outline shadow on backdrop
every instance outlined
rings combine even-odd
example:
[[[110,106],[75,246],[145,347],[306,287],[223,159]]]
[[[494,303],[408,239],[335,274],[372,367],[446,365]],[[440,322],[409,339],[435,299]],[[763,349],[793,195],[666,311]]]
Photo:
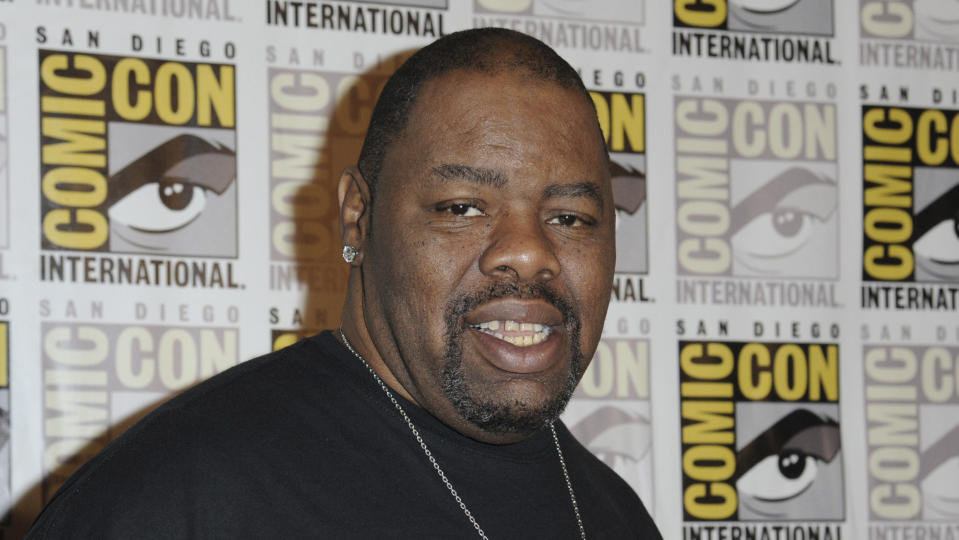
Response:
[[[268,68],[268,116],[264,120],[270,132],[267,179],[236,178],[238,182],[266,181],[269,185],[270,268],[268,289],[262,292],[270,299],[274,293],[302,295],[296,308],[285,307],[282,301],[268,301],[270,311],[271,349],[276,350],[324,329],[338,327],[344,298],[349,267],[342,259],[338,219],[337,184],[343,168],[356,163],[376,98],[388,78],[403,61],[414,53],[415,49],[377,58],[377,63],[359,74],[325,71],[312,66]],[[58,465],[25,490],[12,507],[6,535],[0,528],[0,540],[23,538],[41,508],[70,476],[111,441],[159,405],[186,389],[186,387],[140,409],[91,438],[77,450],[59,460]]]

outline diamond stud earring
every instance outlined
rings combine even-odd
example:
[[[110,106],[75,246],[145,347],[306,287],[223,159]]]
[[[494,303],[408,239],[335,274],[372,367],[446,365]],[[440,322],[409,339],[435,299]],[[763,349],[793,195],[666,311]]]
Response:
[[[343,247],[342,256],[346,263],[352,263],[358,253],[357,249],[350,245],[346,245]]]

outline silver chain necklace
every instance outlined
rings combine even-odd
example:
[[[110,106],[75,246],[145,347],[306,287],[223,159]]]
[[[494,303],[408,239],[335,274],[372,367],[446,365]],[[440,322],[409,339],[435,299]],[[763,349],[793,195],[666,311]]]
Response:
[[[484,531],[461,498],[435,458],[410,418],[381,377],[374,371],[372,367],[352,346],[340,327],[339,334],[344,344],[351,353],[361,361],[384,392],[405,421],[415,439],[418,443],[440,479],[445,485],[480,537],[485,540],[489,540]],[[563,454],[555,428],[550,422],[550,429],[572,505],[579,530],[581,539],[585,540],[586,536],[580,513]]]

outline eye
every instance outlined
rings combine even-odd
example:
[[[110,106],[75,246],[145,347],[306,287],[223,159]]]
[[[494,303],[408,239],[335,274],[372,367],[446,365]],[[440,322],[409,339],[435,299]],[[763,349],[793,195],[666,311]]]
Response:
[[[769,13],[786,10],[802,0],[733,0],[731,3],[743,9],[759,13]]]
[[[651,431],[648,419],[642,416],[633,416],[620,423],[610,425],[594,436],[589,440],[582,440],[588,449],[608,465],[618,471],[623,467],[634,466],[645,459],[651,448]],[[595,423],[608,425],[610,418],[600,416],[595,419]]]
[[[771,181],[753,192],[733,209],[734,219],[742,224],[734,228],[731,240],[736,256],[745,264],[777,264],[775,259],[781,259],[802,250],[814,250],[828,241],[827,236],[834,233],[834,219],[838,193],[835,183],[821,181],[806,169],[793,168],[782,173]],[[743,257],[768,260],[768,262],[744,261]]]
[[[955,480],[959,475],[959,456],[954,456],[942,462],[923,479],[921,484],[924,504],[927,508],[926,512],[935,515],[941,519],[956,520],[959,516],[959,487]]]
[[[787,500],[797,496],[807,489],[817,477],[817,459],[800,451],[786,450],[778,454],[769,455],[757,463],[740,477],[736,484],[737,490],[743,493],[765,501],[778,502]]]
[[[483,211],[481,211],[475,203],[453,203],[451,204],[447,204],[437,207],[437,211],[443,212],[447,212],[456,216],[463,217],[476,217],[485,215]]]
[[[186,225],[198,217],[206,206],[206,190],[184,180],[173,178],[144,184],[113,204],[108,211],[109,218],[132,228],[150,232],[166,232],[178,229]]]
[[[763,213],[757,216],[748,223],[733,236],[732,241],[735,250],[749,253],[754,256],[771,258],[785,255],[802,247],[809,239],[815,227],[821,226],[823,222],[812,215],[793,208],[777,208],[771,211]]]
[[[959,263],[959,215],[944,219],[927,231],[914,242],[913,248],[917,257],[939,264],[954,265]]]
[[[546,221],[549,224],[558,225],[564,227],[580,227],[594,225],[594,221],[583,217],[572,214],[562,214],[553,217]]]

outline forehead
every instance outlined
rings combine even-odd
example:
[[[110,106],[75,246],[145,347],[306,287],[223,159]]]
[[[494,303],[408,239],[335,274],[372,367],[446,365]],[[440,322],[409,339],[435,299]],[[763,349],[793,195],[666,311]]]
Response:
[[[417,158],[426,166],[437,166],[444,160],[462,159],[464,164],[491,159],[508,165],[568,170],[580,177],[588,170],[595,176],[607,176],[605,152],[594,109],[587,96],[578,90],[564,88],[551,81],[543,81],[521,74],[506,73],[493,75],[460,70],[445,74],[424,84],[412,109],[406,129],[398,142],[399,150]]]

